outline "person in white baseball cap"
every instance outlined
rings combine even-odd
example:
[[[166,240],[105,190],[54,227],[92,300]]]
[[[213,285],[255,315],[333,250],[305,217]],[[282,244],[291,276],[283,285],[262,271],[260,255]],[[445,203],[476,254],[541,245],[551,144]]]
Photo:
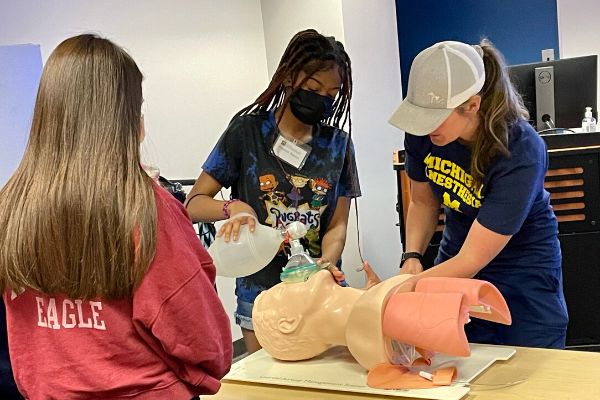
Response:
[[[459,42],[446,41],[434,45],[424,50],[414,59],[409,76],[409,83],[407,96],[390,119],[391,124],[414,135],[422,136],[432,133],[451,115],[454,110],[475,95],[479,93],[483,86],[485,78],[485,72],[483,60],[475,47]]]
[[[521,98],[510,81],[502,55],[488,40],[474,46],[454,41],[440,42],[420,52],[411,65],[407,95],[388,122],[405,132],[405,167],[410,180],[410,200],[406,221],[406,245],[401,260],[401,273],[418,274],[410,279],[413,283],[426,276],[473,277],[491,282],[503,293],[513,316],[513,325],[508,327],[474,319],[466,328],[470,342],[557,348],[565,347],[568,316],[562,286],[561,259],[557,221],[549,202],[549,194],[543,187],[548,164],[545,144],[536,131],[526,122],[528,115]],[[438,254],[432,268],[423,271],[422,257],[438,224],[439,209],[443,206],[445,216],[444,228]]]

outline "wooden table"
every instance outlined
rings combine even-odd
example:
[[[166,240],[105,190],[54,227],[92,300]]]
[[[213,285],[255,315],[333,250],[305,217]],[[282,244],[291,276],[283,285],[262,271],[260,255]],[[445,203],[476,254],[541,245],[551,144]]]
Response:
[[[600,399],[600,353],[526,348],[517,348],[517,352],[509,361],[497,362],[475,380],[470,392],[464,399],[469,400],[536,400],[541,399],[572,400],[588,400]],[[256,384],[228,381],[224,381],[220,392],[213,396],[202,396],[202,400],[302,400],[403,399],[408,398],[366,395]],[[494,385],[522,380],[527,379],[522,383],[508,387],[499,387]]]

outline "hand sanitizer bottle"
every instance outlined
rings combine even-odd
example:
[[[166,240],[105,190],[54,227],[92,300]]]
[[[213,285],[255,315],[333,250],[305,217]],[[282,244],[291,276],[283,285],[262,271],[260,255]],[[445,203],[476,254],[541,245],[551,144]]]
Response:
[[[590,107],[586,107],[585,116],[583,120],[582,121],[582,131],[586,133],[589,132],[596,132],[596,120],[592,115],[592,108]]]

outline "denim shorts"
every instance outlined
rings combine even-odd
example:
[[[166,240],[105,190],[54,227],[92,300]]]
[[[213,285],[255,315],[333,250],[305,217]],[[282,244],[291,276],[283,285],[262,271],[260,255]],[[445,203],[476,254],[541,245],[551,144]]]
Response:
[[[252,311],[255,299],[261,292],[269,288],[255,283],[246,278],[237,278],[236,281],[237,308],[234,314],[236,323],[238,325],[242,328],[249,330],[253,330],[252,317]]]

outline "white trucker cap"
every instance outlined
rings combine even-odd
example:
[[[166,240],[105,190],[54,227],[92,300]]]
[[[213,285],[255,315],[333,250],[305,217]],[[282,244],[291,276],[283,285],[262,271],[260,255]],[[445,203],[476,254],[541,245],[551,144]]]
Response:
[[[454,41],[445,41],[436,44],[422,51],[415,57],[410,70],[407,95],[400,105],[389,119],[389,123],[413,135],[424,136],[429,134],[439,127],[452,112],[455,108],[463,103],[482,89],[485,79],[485,73],[481,47]]]

